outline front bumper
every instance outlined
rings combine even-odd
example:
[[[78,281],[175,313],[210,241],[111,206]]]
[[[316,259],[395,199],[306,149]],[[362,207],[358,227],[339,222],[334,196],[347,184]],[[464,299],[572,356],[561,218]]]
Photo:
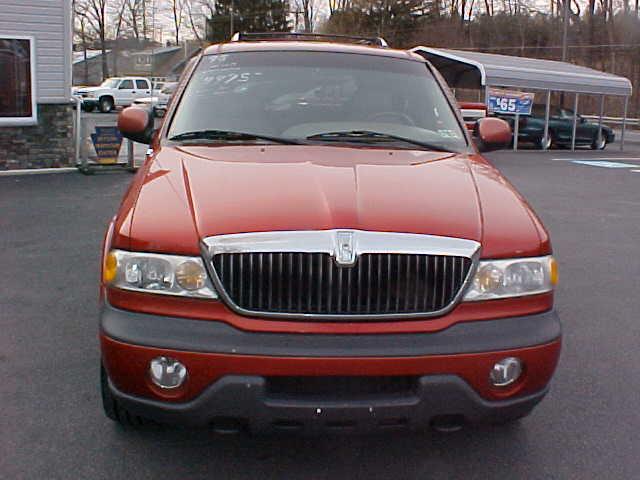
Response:
[[[420,430],[432,425],[455,427],[464,423],[499,423],[527,415],[546,395],[548,387],[533,394],[500,401],[488,401],[479,396],[466,382],[456,375],[425,375],[418,379],[416,389],[410,394],[401,396],[393,395],[335,400],[279,398],[270,394],[263,376],[227,376],[217,381],[192,401],[175,404],[129,395],[120,391],[110,382],[108,387],[119,403],[132,413],[164,423],[194,426],[208,426],[225,432],[246,429],[253,432],[272,433],[287,431],[308,433],[337,432],[369,432],[400,429]]]
[[[84,97],[83,96],[82,101],[83,106],[90,106],[97,107],[99,104],[99,99],[94,97]]]
[[[101,314],[101,338],[103,363],[107,371],[112,395],[131,412],[158,421],[198,426],[228,422],[247,426],[254,431],[300,430],[305,431],[335,430],[366,431],[401,427],[419,429],[440,418],[457,418],[472,422],[496,421],[523,416],[545,396],[560,353],[560,325],[555,312],[506,319],[461,323],[436,333],[365,335],[275,334],[240,331],[224,323],[130,313],[106,305]],[[271,378],[391,377],[412,377],[412,388],[399,392],[380,392],[310,395],[292,391],[275,393],[270,387]],[[149,360],[161,355],[176,358],[187,366],[189,373],[186,383],[176,391],[159,390],[148,377]],[[488,371],[495,362],[507,356],[517,356],[525,362],[525,375],[514,385],[503,391],[489,386]]]

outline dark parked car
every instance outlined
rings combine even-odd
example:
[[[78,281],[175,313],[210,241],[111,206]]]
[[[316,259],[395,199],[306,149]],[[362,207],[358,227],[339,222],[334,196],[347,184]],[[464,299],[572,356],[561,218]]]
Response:
[[[545,142],[544,135],[545,113],[546,105],[534,105],[530,116],[520,116],[518,142],[530,142],[541,148],[571,146],[573,123],[573,111],[555,106],[551,107],[549,122],[549,135]],[[602,125],[602,136],[598,138],[598,123],[588,122],[584,117],[579,115],[576,130],[576,145],[586,145],[595,150],[601,150],[614,141],[615,135],[611,128]],[[508,121],[513,128],[514,116],[499,116]]]

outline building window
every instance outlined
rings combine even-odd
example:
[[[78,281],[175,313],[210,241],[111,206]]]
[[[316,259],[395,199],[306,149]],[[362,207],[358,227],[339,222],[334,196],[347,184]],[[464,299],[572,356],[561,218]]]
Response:
[[[32,125],[37,123],[37,113],[35,101],[35,60],[34,41],[33,37],[0,36],[0,89],[0,125]]]
[[[134,67],[136,71],[147,71],[151,68],[152,64],[152,59],[151,55],[147,54],[136,54],[134,58],[135,63]]]

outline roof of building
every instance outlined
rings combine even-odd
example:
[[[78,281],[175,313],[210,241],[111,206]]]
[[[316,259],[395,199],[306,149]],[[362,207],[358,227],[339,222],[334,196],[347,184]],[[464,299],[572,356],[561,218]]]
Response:
[[[445,78],[452,88],[479,88],[485,86],[497,86],[530,89],[560,91],[590,94],[598,94],[625,96],[630,96],[632,92],[632,84],[627,78],[566,62],[475,52],[434,48],[420,46],[411,50],[431,62]]]
[[[85,59],[84,55],[84,51],[73,51],[73,64],[77,64],[83,62]],[[87,60],[100,56],[103,52],[100,50],[87,50]],[[110,53],[110,49],[105,52]]]
[[[173,53],[179,51],[183,49],[183,46],[177,46],[168,46],[153,48],[147,48],[143,50],[131,50],[129,53],[134,54],[161,55],[169,53]]]

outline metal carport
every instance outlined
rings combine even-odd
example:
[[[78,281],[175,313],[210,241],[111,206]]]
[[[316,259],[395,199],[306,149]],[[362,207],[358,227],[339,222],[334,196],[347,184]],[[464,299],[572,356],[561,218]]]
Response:
[[[601,128],[605,96],[624,96],[624,111],[620,144],[620,149],[624,149],[624,137],[628,105],[628,100],[632,93],[632,84],[627,78],[564,62],[503,55],[466,51],[442,49],[419,46],[411,50],[428,60],[437,68],[452,88],[485,89],[485,98],[489,87],[505,87],[537,90],[546,92],[546,112],[544,138],[547,139],[551,97],[551,91],[574,93],[574,111],[572,141],[572,150],[574,150],[577,121],[579,94],[600,95],[599,127]]]

